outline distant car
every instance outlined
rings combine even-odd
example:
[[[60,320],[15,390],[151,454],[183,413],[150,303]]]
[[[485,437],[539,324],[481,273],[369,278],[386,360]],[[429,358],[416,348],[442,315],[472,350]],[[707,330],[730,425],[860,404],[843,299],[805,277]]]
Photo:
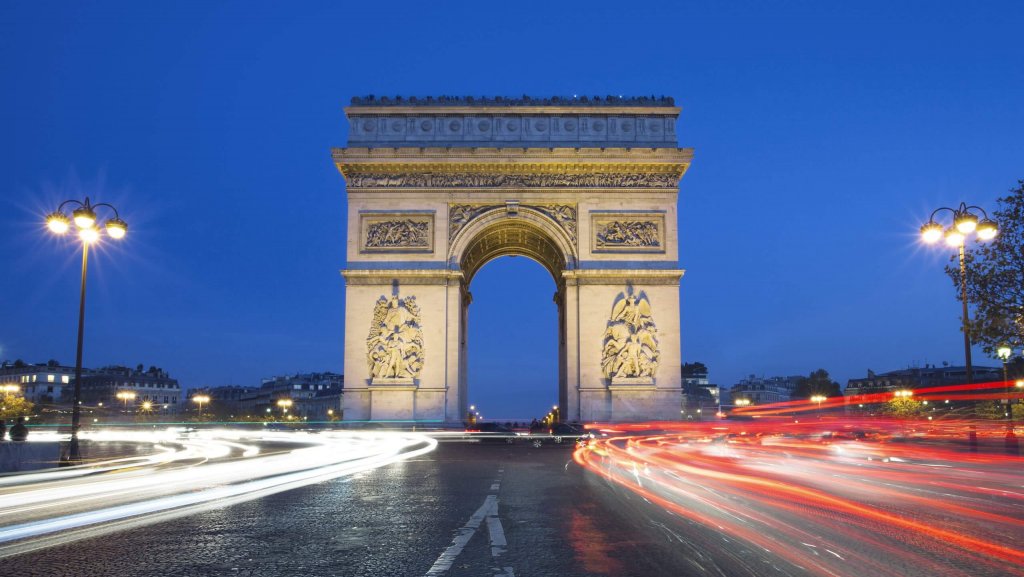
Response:
[[[474,433],[471,437],[483,442],[502,442],[508,444],[513,444],[518,436],[513,429],[499,423],[493,422],[484,422],[468,430]]]
[[[530,438],[530,443],[535,447],[540,447],[546,443],[562,444],[575,442],[577,443],[594,437],[594,435],[578,425],[567,423],[557,423],[551,428],[549,433],[531,433]]]

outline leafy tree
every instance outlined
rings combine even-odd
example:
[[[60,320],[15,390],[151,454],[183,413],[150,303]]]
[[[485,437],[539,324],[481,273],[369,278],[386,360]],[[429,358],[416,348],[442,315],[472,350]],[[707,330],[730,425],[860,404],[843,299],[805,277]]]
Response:
[[[808,399],[814,395],[823,395],[827,397],[839,397],[843,396],[839,385],[836,381],[832,380],[828,372],[824,369],[819,369],[814,371],[807,377],[801,377],[798,382],[792,394],[791,398],[795,400],[801,400]]]
[[[4,393],[0,395],[0,419],[8,420],[31,415],[34,404],[19,394],[8,393]]]
[[[886,402],[882,408],[882,413],[893,417],[904,418],[918,417],[924,414],[924,407],[922,403],[912,398],[904,397],[895,397]]]
[[[1024,180],[1019,180],[1017,188],[1009,190],[1009,195],[998,200],[998,208],[990,214],[997,224],[999,234],[991,241],[982,243],[966,252],[967,292],[969,304],[974,308],[973,319],[969,324],[969,331],[973,341],[981,344],[986,352],[991,353],[1004,344],[1019,350],[1024,346]],[[958,289],[957,298],[962,300],[958,257],[954,256],[945,270]]]
[[[986,400],[984,401],[977,401],[970,410],[970,415],[976,418],[992,420],[1001,420],[1006,418],[1006,411],[1005,406],[998,401]]]

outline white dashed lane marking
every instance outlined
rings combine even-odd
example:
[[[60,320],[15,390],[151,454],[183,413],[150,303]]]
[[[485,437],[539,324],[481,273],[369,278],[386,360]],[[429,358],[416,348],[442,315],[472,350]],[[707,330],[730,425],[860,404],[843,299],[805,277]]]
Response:
[[[428,571],[425,577],[434,577],[442,575],[449,571],[455,561],[465,548],[468,543],[486,520],[492,559],[496,565],[492,567],[496,577],[516,577],[512,567],[503,567],[497,566],[497,560],[507,549],[507,540],[498,513],[498,498],[497,493],[500,489],[500,479],[493,482],[489,489],[491,493],[486,497],[484,502],[470,518],[465,525],[459,528],[452,542],[439,557]],[[499,477],[505,469],[498,469]]]

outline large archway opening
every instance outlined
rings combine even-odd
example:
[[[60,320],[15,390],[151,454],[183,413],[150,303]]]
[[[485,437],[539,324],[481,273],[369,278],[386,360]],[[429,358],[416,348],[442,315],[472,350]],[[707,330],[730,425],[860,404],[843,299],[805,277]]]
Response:
[[[484,419],[505,422],[527,422],[532,418],[540,419],[558,403],[559,379],[559,313],[557,304],[552,298],[557,289],[550,272],[534,260],[525,257],[507,256],[494,259],[485,264],[473,278],[469,287],[472,297],[468,318],[468,402],[480,412]]]
[[[563,230],[542,213],[525,208],[512,213],[499,208],[484,213],[476,223],[456,236],[450,257],[457,262],[463,275],[460,347],[460,413],[466,416],[471,406],[479,404],[484,418],[513,422],[541,418],[556,405],[562,413],[567,400],[565,297],[564,271],[574,267],[576,258]]]

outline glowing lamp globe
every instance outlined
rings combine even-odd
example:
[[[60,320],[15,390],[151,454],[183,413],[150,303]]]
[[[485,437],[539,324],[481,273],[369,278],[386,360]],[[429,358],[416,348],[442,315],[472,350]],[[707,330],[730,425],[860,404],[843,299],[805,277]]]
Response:
[[[112,218],[106,222],[105,226],[108,234],[111,238],[118,239],[122,239],[126,235],[127,227],[127,223],[124,221],[117,218]]]
[[[90,229],[95,225],[96,219],[95,213],[89,208],[82,207],[73,211],[73,219],[76,225],[81,229]]]
[[[985,241],[993,239],[997,234],[998,231],[995,222],[985,219],[978,226],[976,232],[979,239]]]
[[[70,229],[70,219],[63,212],[54,212],[48,216],[46,220],[48,228],[55,234],[64,234]]]
[[[945,241],[948,246],[955,247],[963,246],[965,239],[965,235],[955,228],[951,226],[945,233]]]
[[[943,230],[942,226],[934,222],[930,222],[921,227],[921,234],[923,241],[929,244],[932,244],[940,240],[943,236]]]
[[[84,228],[79,231],[79,236],[82,241],[88,243],[93,243],[99,240],[99,232],[94,228]]]
[[[968,213],[960,213],[954,220],[954,225],[958,231],[965,235],[975,231],[978,226],[979,220],[976,215]]]

